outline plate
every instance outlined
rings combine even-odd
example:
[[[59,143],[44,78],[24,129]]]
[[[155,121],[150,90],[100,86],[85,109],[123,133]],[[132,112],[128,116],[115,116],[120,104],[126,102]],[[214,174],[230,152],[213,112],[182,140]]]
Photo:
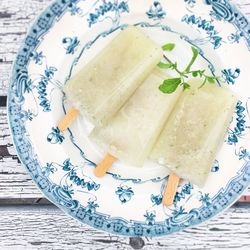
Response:
[[[250,25],[246,18],[227,0],[208,0],[204,1],[188,0],[134,1],[106,0],[57,0],[52,3],[37,19],[31,28],[17,56],[13,69],[13,75],[8,97],[8,105],[9,123],[18,155],[34,181],[48,199],[74,218],[98,229],[121,235],[134,236],[163,236],[200,223],[209,219],[232,204],[250,183],[250,145],[249,88],[249,71]],[[63,134],[57,128],[58,122],[70,106],[61,89],[73,75],[93,57],[122,29],[129,24],[137,26],[159,43],[174,42],[177,48],[172,55],[176,60],[180,59],[180,67],[190,55],[190,46],[196,46],[200,55],[194,67],[205,68],[213,74],[221,76],[221,82],[231,88],[239,98],[233,119],[222,147],[214,162],[207,182],[204,188],[200,189],[188,182],[183,181],[179,187],[172,207],[166,208],[161,203],[162,195],[168,174],[164,168],[148,162],[145,167],[140,169],[117,162],[104,178],[97,178],[92,174],[96,163],[105,155],[87,137],[92,126],[82,116]]]

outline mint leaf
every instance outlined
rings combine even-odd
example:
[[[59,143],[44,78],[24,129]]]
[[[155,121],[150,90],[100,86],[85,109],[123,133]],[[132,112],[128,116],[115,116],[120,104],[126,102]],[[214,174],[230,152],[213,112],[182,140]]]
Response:
[[[203,77],[203,76],[205,72],[205,70],[199,70],[199,76],[202,77]]]
[[[208,82],[212,84],[216,83],[215,82],[215,78],[211,76],[208,76],[206,77]]]
[[[161,62],[160,63],[159,62],[157,66],[162,69],[168,69],[173,67],[173,64],[168,63],[170,64],[168,64]]]
[[[190,84],[184,82],[183,85],[183,90],[190,89],[191,85],[190,87]]]
[[[187,67],[186,66],[185,72],[188,72],[186,73],[190,72],[190,70],[192,66],[197,58],[199,54],[198,50],[194,47],[191,47],[193,55],[191,60]]]
[[[175,48],[175,44],[171,43],[168,43],[164,45],[163,44],[162,49],[165,51],[171,51]]]
[[[192,74],[193,77],[197,77],[199,73],[199,71],[193,71]]]
[[[167,93],[169,94],[175,92],[175,91],[181,82],[182,81],[181,78],[172,78],[164,80],[162,84],[159,87],[160,91],[164,92],[162,93]]]

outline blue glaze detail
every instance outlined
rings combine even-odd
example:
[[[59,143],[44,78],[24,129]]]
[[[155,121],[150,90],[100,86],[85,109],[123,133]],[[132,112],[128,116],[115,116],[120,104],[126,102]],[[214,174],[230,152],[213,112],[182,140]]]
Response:
[[[231,7],[227,2],[228,1],[220,0],[207,0],[203,1],[208,5],[211,5],[212,7],[212,11],[209,13],[218,20],[225,20],[229,22],[233,22],[235,20],[235,16],[233,11]]]
[[[211,169],[211,172],[218,172],[220,168],[218,160],[215,160]]]
[[[146,224],[150,226],[154,225],[155,223],[155,218],[156,216],[155,211],[146,211],[146,215],[145,213],[144,216],[146,219]]]
[[[185,3],[190,7],[191,7],[191,8],[195,6],[196,2],[196,0],[184,0]]]
[[[211,199],[208,193],[202,194],[201,192],[201,196],[199,200],[201,201],[204,206],[208,206],[211,205]]]
[[[238,155],[239,160],[243,160],[247,162],[250,161],[250,152],[246,149],[242,147],[240,147],[239,150],[239,152],[235,154]]]
[[[115,192],[117,196],[118,194],[119,199],[122,203],[126,203],[131,200],[131,199],[134,194],[134,192],[131,187],[125,186],[119,186],[116,191],[117,192]]]
[[[234,85],[236,80],[240,75],[240,71],[241,72],[239,68],[235,68],[237,69],[226,69],[222,70],[223,77],[225,80],[227,84],[229,84]]]
[[[85,209],[85,211],[88,213],[93,214],[97,211],[95,210],[100,206],[94,201],[90,200],[89,202],[88,200],[88,204]]]
[[[186,183],[188,184],[183,185],[182,190],[180,192],[176,192],[176,194],[174,200],[174,204],[176,204],[182,199],[186,198],[187,195],[190,195],[193,188],[193,185],[190,183]]]
[[[126,12],[128,13],[129,11],[129,7],[127,2],[125,1],[110,1],[108,2],[104,0],[102,0],[102,4],[94,10],[96,11],[89,14],[88,20],[89,26],[90,27],[97,23],[97,22],[101,22],[106,18],[111,18],[113,23],[117,23],[117,22],[119,19],[120,14]],[[106,14],[110,12],[114,12],[116,17],[113,20],[111,17],[107,17]]]
[[[24,100],[24,94],[30,90],[29,86],[31,82],[28,77],[28,74],[26,69],[19,70],[15,77],[15,81],[13,86],[12,88],[15,94],[15,100],[20,103],[22,103]]]
[[[61,144],[64,140],[65,139],[62,133],[57,126],[56,128],[54,127],[52,127],[52,132],[48,135],[47,140],[49,143],[54,144]]]
[[[35,52],[31,54],[32,59],[36,62],[34,63],[40,65],[42,64],[42,60],[44,57],[42,50],[41,52],[36,52],[35,50]]]
[[[182,22],[184,22],[187,24],[196,25],[198,29],[201,29],[205,31],[208,36],[210,42],[213,44],[215,50],[221,46],[222,41],[222,37],[220,35],[219,37],[219,32],[215,30],[215,26],[211,24],[213,23],[212,22],[207,20],[200,17],[196,17],[194,14],[190,15],[186,14],[182,19]]]
[[[164,11],[162,6],[160,2],[159,1],[155,1],[154,0],[153,5],[151,5],[149,10],[146,13],[148,17],[149,18],[155,20],[157,20],[165,18],[166,14],[166,11]]]
[[[42,172],[44,176],[49,176],[50,174],[54,174],[57,170],[57,168],[51,163],[47,163],[45,167],[42,168]]]
[[[80,15],[82,14],[82,10],[81,8],[77,6],[77,4],[79,0],[70,0],[68,4],[68,8],[70,13],[71,13],[72,16],[77,15],[77,14]]]
[[[152,193],[151,198],[151,200],[154,205],[160,205],[162,202],[162,197],[163,199],[162,195],[153,195]]]
[[[38,84],[37,90],[38,90],[39,97],[38,98],[40,101],[40,105],[43,109],[44,112],[48,112],[51,111],[50,105],[50,101],[48,98],[47,87],[49,83],[52,79],[54,75],[54,72],[58,70],[57,69],[53,67],[47,67],[44,72],[44,74],[41,78]]]
[[[243,37],[244,37],[249,49],[250,49],[250,24],[247,19],[236,7],[236,6],[232,5],[229,0],[204,0],[204,3],[211,6],[212,9],[210,15],[212,18],[223,21],[226,21],[233,24],[236,28],[239,34]]]
[[[66,54],[74,54],[76,49],[79,45],[80,42],[77,37],[71,37],[73,38],[68,37],[64,37],[66,38],[63,38],[62,42],[65,46]]]
[[[238,144],[239,139],[241,136],[242,132],[246,131],[245,130],[245,124],[246,122],[245,117],[246,117],[244,113],[245,111],[246,110],[241,101],[238,101],[237,105],[236,106],[236,112],[235,110],[236,116],[236,125],[234,129],[232,130],[229,129],[228,134],[227,143],[230,145],[235,145],[237,142]]]
[[[229,36],[228,37],[229,42],[234,43],[239,43],[241,38],[243,37],[243,33],[242,32],[238,32],[238,31],[234,33],[233,33]]]

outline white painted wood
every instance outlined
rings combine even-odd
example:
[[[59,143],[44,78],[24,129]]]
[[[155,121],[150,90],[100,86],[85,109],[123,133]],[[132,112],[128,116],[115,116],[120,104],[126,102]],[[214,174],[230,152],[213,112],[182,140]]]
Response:
[[[250,215],[250,210],[243,208],[232,208],[217,218],[201,226],[186,230],[182,232],[167,237],[150,239],[146,238],[140,239],[133,239],[125,237],[118,237],[93,229],[86,225],[82,225],[71,218],[66,216],[58,209],[52,206],[34,207],[24,207],[22,206],[17,209],[10,207],[4,207],[0,208],[0,249],[64,249],[104,249],[108,250],[115,249],[132,249],[131,244],[134,249],[136,245],[145,244],[144,250],[159,249],[227,249],[249,249],[250,229],[249,219]]]

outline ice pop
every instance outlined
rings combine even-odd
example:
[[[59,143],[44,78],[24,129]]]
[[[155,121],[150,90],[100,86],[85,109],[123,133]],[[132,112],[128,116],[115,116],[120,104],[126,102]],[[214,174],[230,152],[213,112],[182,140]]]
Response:
[[[95,125],[105,125],[110,118],[117,112],[143,81],[153,70],[163,57],[163,52],[160,46],[159,46],[140,30],[133,26],[129,26],[118,34],[113,40],[76,75],[66,84],[64,90],[67,97],[75,108],[81,112]]]
[[[151,158],[160,164],[165,166],[182,178],[188,180],[192,183],[202,187],[204,186],[217,152],[222,142],[232,117],[236,102],[236,97],[229,89],[208,84],[206,86],[187,91],[182,95],[167,122],[158,140],[151,153]]]
[[[118,159],[136,166],[142,166],[145,160],[151,151],[154,144],[164,126],[166,121],[178,99],[181,94],[181,91],[177,91],[170,95],[163,94],[159,89],[159,85],[169,76],[157,69],[155,69],[151,75],[147,78],[128,101],[110,121],[106,126],[100,127],[96,127],[89,137],[104,149],[103,150]]]

